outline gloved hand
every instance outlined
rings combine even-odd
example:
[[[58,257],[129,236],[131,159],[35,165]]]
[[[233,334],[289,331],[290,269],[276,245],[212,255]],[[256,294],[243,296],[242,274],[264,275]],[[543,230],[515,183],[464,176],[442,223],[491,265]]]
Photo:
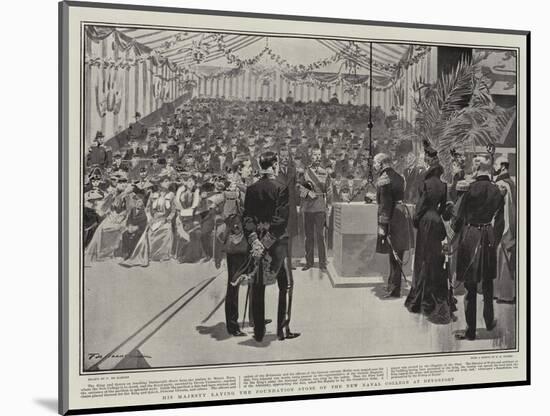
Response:
[[[263,244],[262,244],[260,240],[256,240],[252,242],[251,248],[251,252],[252,256],[256,258],[260,258],[263,254],[265,250],[265,248]]]

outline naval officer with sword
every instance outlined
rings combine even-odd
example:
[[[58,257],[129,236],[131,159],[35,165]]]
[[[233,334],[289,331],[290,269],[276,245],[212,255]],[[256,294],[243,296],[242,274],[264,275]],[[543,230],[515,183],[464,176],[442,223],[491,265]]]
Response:
[[[390,271],[387,284],[385,298],[397,298],[401,296],[402,265],[404,252],[411,248],[410,227],[410,221],[406,207],[403,202],[405,187],[404,178],[393,169],[390,156],[379,152],[374,158],[373,166],[378,175],[376,186],[377,191],[376,198],[378,206],[377,218],[378,222],[378,227],[376,253],[389,254]]]

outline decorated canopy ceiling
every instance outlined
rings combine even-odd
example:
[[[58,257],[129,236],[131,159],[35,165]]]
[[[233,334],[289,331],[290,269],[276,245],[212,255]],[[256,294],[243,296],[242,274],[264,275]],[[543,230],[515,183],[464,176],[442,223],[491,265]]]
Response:
[[[95,40],[112,36],[123,50],[132,49],[135,53],[132,62],[147,59],[166,65],[174,72],[185,74],[193,74],[206,77],[228,77],[238,75],[240,71],[247,69],[258,71],[278,71],[288,79],[297,82],[309,82],[321,85],[343,80],[349,83],[366,84],[372,61],[372,72],[374,84],[380,87],[387,87],[399,79],[403,70],[420,60],[427,52],[429,48],[425,46],[401,44],[373,43],[371,61],[369,43],[324,39],[294,39],[245,35],[146,29],[99,27],[88,27],[87,34],[90,39]],[[212,67],[217,67],[218,71],[213,71]]]

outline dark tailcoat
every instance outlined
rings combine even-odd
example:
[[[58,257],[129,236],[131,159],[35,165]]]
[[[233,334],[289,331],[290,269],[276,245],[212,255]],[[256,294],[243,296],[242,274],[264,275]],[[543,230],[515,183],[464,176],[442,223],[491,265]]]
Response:
[[[493,280],[496,276],[496,248],[500,241],[501,235],[494,231],[502,229],[504,198],[497,185],[492,182],[488,176],[484,175],[476,178],[464,195],[453,227],[455,231],[461,233],[459,242],[457,268],[457,279],[461,281],[480,282],[484,280]]]
[[[482,175],[477,177],[463,196],[453,227],[458,234],[459,238],[457,260],[457,280],[463,282],[466,290],[464,301],[464,311],[467,325],[465,335],[469,339],[476,339],[477,317],[477,294],[480,288],[483,296],[483,316],[487,330],[495,327],[493,300],[494,294],[494,280],[497,274],[497,249],[502,235],[504,216],[504,198],[499,188],[490,179],[488,175]]]
[[[407,207],[403,204],[404,190],[405,186],[403,177],[396,172],[393,168],[389,167],[382,171],[376,183],[377,191],[378,215],[378,227],[384,230],[384,236],[378,231],[377,240],[376,253],[389,253],[389,258],[390,272],[388,278],[387,291],[390,296],[400,296],[401,283],[402,279],[402,269],[401,264],[404,252],[412,246],[413,231]]]
[[[285,183],[278,179],[272,179],[264,177],[248,187],[245,196],[244,219],[244,227],[245,233],[248,237],[252,234],[257,232],[257,226],[261,223],[265,223],[269,224],[269,230],[281,243],[288,236],[287,229],[289,210],[289,191]]]
[[[385,169],[380,175],[376,183],[377,191],[378,215],[378,225],[384,229],[386,234],[390,236],[393,247],[396,251],[408,250],[412,245],[411,236],[412,236],[410,220],[408,217],[407,209],[402,202],[404,197],[404,179],[391,167]],[[385,236],[378,235],[377,246],[376,252],[380,253],[390,253],[390,248]]]
[[[287,228],[289,215],[289,190],[286,184],[277,178],[269,178],[265,176],[258,181],[248,187],[245,196],[243,219],[244,231],[247,238],[251,244],[258,238],[266,245],[270,246],[265,251],[271,258],[270,270],[275,273],[279,289],[279,298],[277,318],[277,333],[282,333],[284,327],[288,325],[287,306],[288,276],[285,264],[288,250],[288,232]],[[254,333],[257,340],[262,340],[265,333],[265,286],[263,268],[260,267],[254,279],[252,292],[251,307],[254,323]],[[267,244],[266,235],[271,235],[271,243]]]

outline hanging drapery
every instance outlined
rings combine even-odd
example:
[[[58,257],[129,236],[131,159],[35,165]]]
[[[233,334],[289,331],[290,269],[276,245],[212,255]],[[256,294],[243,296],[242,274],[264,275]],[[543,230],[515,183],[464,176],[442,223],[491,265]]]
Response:
[[[112,35],[113,36],[114,44],[120,51],[125,52],[132,48],[137,57],[151,52],[151,49],[118,31],[116,28],[99,26],[86,26],[86,34],[88,39],[96,43],[102,41]]]
[[[361,75],[347,74],[341,74],[341,79],[345,82],[352,85],[359,85],[367,83],[369,77],[368,75],[364,75],[360,76]]]
[[[101,41],[105,39],[117,30],[112,27],[97,26],[85,25],[85,31],[88,39],[96,43]]]

